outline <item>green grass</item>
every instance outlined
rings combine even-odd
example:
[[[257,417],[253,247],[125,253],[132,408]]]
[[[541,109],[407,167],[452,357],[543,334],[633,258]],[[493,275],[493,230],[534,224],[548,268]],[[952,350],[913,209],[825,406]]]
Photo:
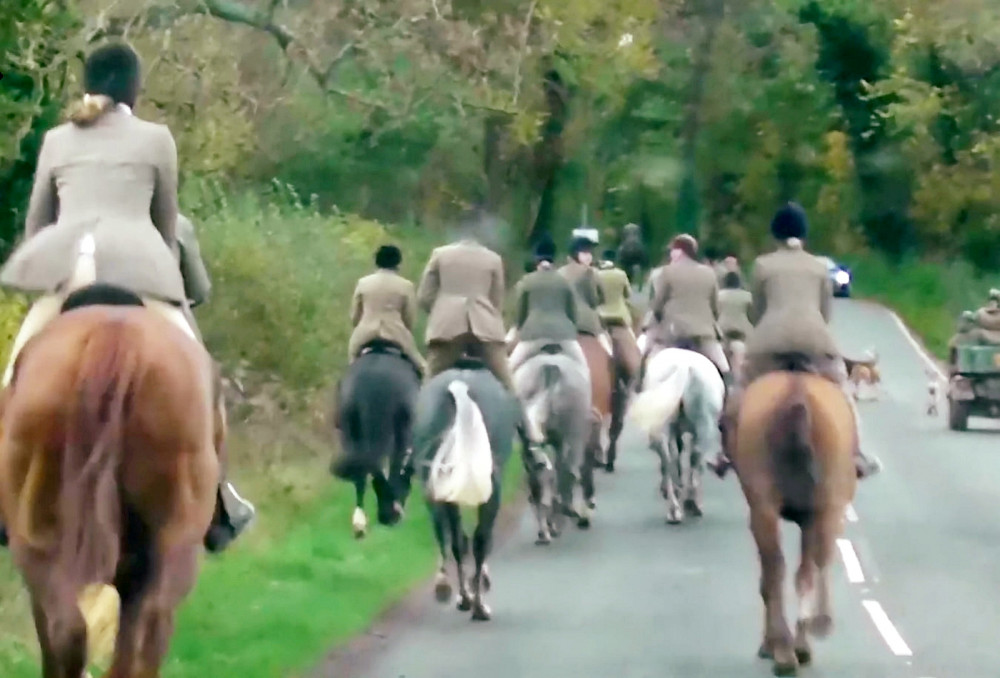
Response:
[[[190,182],[182,197],[185,212],[194,220],[214,285],[212,300],[196,313],[210,350],[250,392],[246,401],[231,403],[230,473],[240,490],[257,504],[261,517],[255,528],[220,557],[206,557],[196,588],[183,605],[164,676],[171,678],[215,676],[275,678],[311,667],[334,645],[365,628],[385,609],[433,571],[437,550],[419,491],[412,494],[405,522],[393,529],[375,525],[373,496],[368,498],[370,533],[361,543],[354,540],[350,525],[354,488],[334,480],[326,470],[335,446],[326,420],[331,387],[345,366],[351,292],[357,279],[373,269],[372,255],[380,243],[397,242],[404,251],[403,273],[415,282],[440,234],[424,230],[392,228],[350,216],[324,217],[279,185],[269,194],[227,194],[211,183]],[[37,643],[20,580],[5,550],[0,552],[0,678],[37,677]],[[509,500],[521,486],[520,464],[510,463],[504,497]],[[23,312],[15,303],[0,298],[0,330],[9,335],[9,315]],[[416,335],[422,339],[422,320]]]
[[[878,256],[844,258],[852,269],[855,296],[876,300],[894,309],[909,327],[919,335],[932,353],[940,358],[947,356],[947,343],[955,331],[957,319],[963,310],[974,310],[984,304],[990,287],[1000,287],[1000,276],[977,275],[969,264],[961,261],[933,262],[912,260],[894,266]]]

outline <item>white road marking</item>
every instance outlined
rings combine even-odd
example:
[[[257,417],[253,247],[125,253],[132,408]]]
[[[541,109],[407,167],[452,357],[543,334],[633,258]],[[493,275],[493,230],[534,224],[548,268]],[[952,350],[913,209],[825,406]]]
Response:
[[[856,523],[859,519],[857,514],[852,504],[848,504],[845,511],[845,516],[848,522]]]
[[[839,538],[836,542],[844,563],[849,582],[855,584],[865,582],[864,572],[859,559],[850,541],[847,539]]]
[[[925,350],[920,344],[909,329],[898,315],[892,309],[886,308],[886,310],[899,328],[903,335],[927,366],[937,375],[941,382],[947,383],[948,379],[937,363]]]
[[[872,619],[877,629],[892,652],[897,656],[912,656],[912,651],[903,639],[880,604],[876,601],[872,600],[863,600],[862,603]]]

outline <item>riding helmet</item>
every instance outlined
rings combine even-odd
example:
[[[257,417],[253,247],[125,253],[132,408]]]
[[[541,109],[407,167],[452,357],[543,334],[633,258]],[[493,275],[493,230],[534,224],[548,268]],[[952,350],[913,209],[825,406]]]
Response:
[[[535,262],[547,261],[553,263],[556,255],[556,246],[551,236],[547,233],[544,233],[535,245],[534,254]]]
[[[792,238],[805,239],[808,229],[808,220],[804,209],[798,203],[789,202],[778,210],[772,219],[770,228],[773,236],[778,240],[787,240]]]
[[[375,263],[378,268],[385,269],[394,269],[398,267],[402,260],[402,255],[400,249],[393,245],[383,245],[377,251],[375,257]]]

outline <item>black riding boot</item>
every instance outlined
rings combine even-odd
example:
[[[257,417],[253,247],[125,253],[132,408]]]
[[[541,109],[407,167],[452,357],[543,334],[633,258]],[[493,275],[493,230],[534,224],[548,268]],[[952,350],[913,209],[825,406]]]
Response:
[[[218,553],[222,551],[246,529],[255,517],[255,508],[251,503],[242,498],[229,481],[222,481],[217,491],[215,512],[209,530],[204,539],[204,545],[209,552]]]
[[[0,522],[0,547],[4,547],[8,546],[9,541],[7,531],[4,525]]]

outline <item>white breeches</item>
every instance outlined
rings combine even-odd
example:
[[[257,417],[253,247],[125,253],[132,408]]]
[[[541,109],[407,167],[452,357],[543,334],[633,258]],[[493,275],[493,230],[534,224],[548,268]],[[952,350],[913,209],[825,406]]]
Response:
[[[59,315],[65,296],[61,294],[52,294],[40,297],[30,308],[14,340],[8,363],[3,376],[2,386],[5,387],[9,384],[13,374],[13,367],[18,356],[26,343],[41,331],[45,326]],[[197,342],[197,336],[185,317],[183,311],[178,307],[161,300],[143,297],[143,301],[148,309],[157,313],[176,326]]]

